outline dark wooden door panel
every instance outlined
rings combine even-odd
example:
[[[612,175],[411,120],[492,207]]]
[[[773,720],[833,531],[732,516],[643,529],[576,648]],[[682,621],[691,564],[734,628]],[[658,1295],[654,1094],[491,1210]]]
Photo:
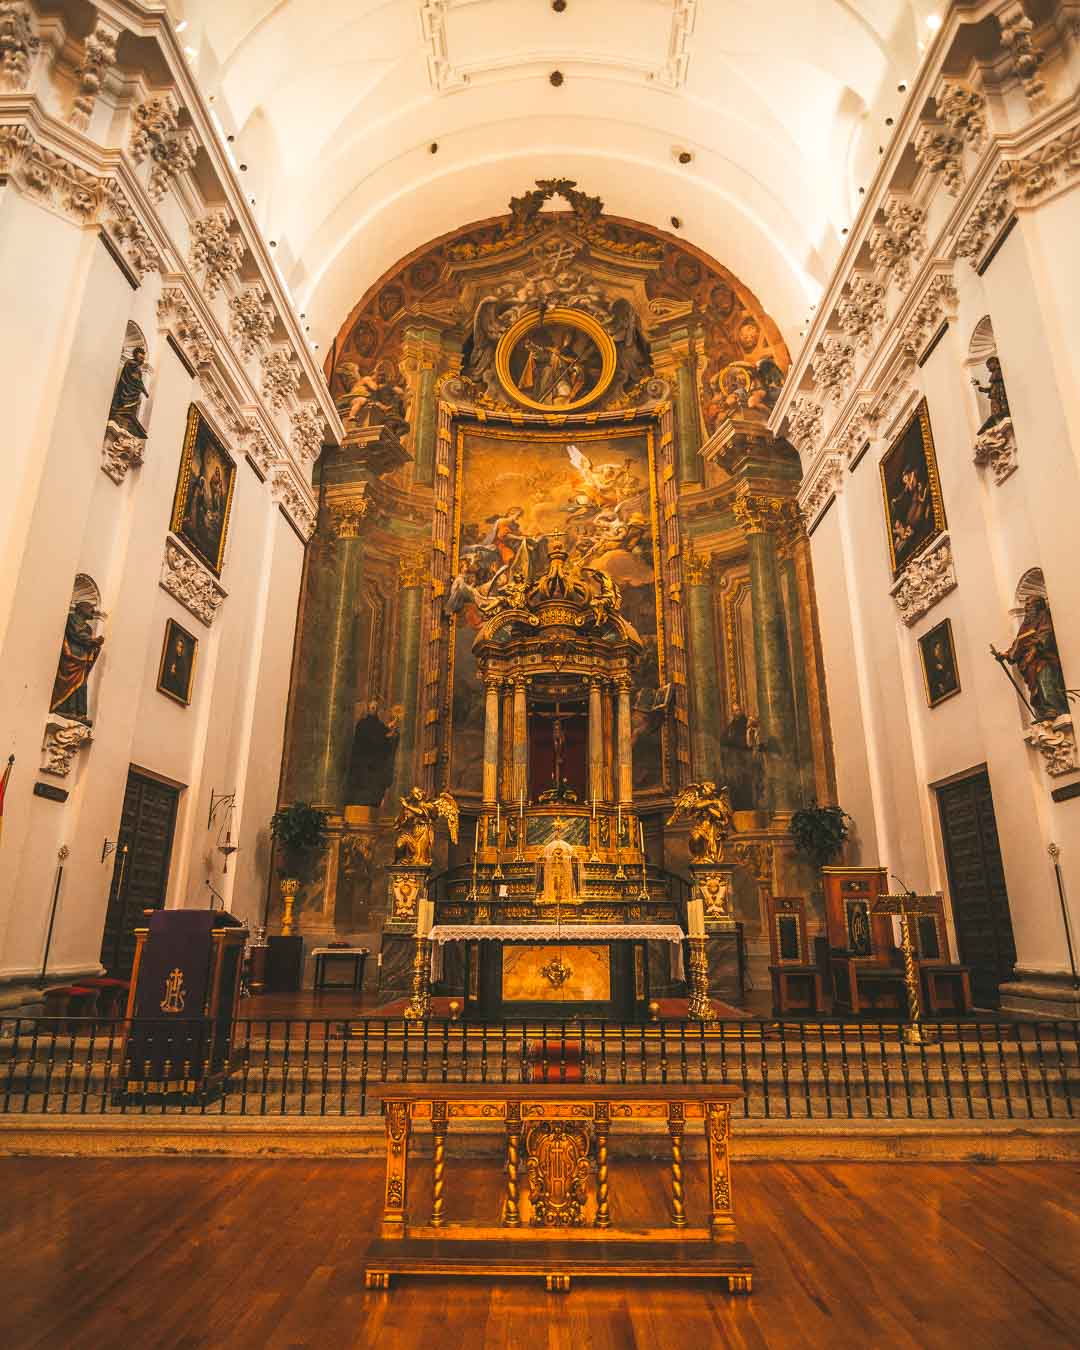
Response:
[[[125,977],[131,973],[135,943],[134,932],[143,922],[144,910],[164,907],[179,794],[179,789],[150,778],[132,769],[129,773],[121,815],[116,857],[103,938],[101,961],[112,977]]]
[[[998,1006],[1000,984],[1012,976],[1016,956],[1010,912],[989,779],[985,770],[939,789],[937,795],[961,962],[970,966],[974,1000],[983,1006]]]

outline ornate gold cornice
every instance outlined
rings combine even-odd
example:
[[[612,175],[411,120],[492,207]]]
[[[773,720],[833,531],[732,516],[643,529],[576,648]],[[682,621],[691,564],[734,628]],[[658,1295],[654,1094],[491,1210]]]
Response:
[[[746,534],[777,533],[785,534],[797,524],[802,527],[796,502],[792,498],[754,490],[749,484],[742,484],[738,490],[732,502],[732,509],[737,522]]]
[[[683,573],[686,584],[693,586],[707,585],[711,582],[713,560],[711,554],[702,555],[697,553],[692,540],[688,540],[683,549]]]

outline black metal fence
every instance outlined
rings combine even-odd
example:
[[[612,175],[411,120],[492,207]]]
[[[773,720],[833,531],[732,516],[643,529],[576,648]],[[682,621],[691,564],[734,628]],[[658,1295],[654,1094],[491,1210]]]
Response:
[[[928,1022],[917,1041],[898,1023],[843,1023],[760,1020],[634,1024],[595,1021],[469,1024],[441,1019],[420,1023],[396,1019],[243,1019],[223,1031],[202,1022],[139,1020],[128,1034],[122,1021],[25,1018],[0,1022],[0,1114],[86,1115],[108,1113],[219,1114],[225,1116],[360,1117],[380,1114],[383,1086],[406,1081],[492,1083],[580,1081],[612,1085],[647,1083],[735,1085],[745,1094],[736,1114],[755,1119],[1066,1120],[1073,1118],[1080,1074],[1080,1023],[1073,1021]]]

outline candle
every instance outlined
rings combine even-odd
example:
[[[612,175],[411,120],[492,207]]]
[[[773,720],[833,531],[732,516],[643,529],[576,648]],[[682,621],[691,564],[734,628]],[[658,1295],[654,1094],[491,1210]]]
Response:
[[[617,848],[621,846],[622,833],[621,826],[622,819],[621,808],[621,803],[619,801],[617,813],[617,831],[616,846]]]
[[[694,896],[687,901],[687,930],[689,938],[704,938],[705,934],[704,911],[703,900],[698,896]]]
[[[592,817],[595,822],[597,811],[597,800],[595,796],[592,800]]]
[[[500,826],[501,822],[501,807],[498,801],[496,803],[496,847],[498,847]]]
[[[639,844],[643,857],[645,853],[645,842],[644,838],[643,823],[639,820]]]

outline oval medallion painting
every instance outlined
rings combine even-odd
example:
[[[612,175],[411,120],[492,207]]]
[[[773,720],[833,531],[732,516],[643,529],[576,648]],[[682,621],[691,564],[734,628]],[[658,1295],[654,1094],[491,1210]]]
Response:
[[[603,394],[610,384],[615,368],[615,348],[612,339],[592,316],[572,309],[554,308],[543,312],[538,309],[522,316],[501,338],[496,353],[496,368],[500,380],[509,395],[525,407],[541,411],[567,411],[582,408]]]

